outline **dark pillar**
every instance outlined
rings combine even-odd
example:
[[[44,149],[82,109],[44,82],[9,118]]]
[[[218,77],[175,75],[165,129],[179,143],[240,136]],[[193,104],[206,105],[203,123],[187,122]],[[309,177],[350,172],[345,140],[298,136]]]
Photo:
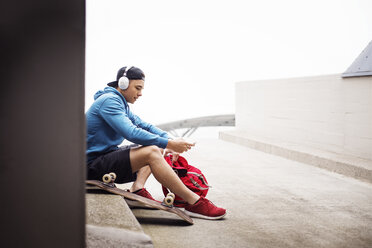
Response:
[[[85,1],[81,0],[47,1],[43,0],[2,1],[0,8],[1,49],[0,128],[0,230],[1,247],[83,247],[85,243],[85,203],[84,198],[85,160],[84,78],[85,64]]]

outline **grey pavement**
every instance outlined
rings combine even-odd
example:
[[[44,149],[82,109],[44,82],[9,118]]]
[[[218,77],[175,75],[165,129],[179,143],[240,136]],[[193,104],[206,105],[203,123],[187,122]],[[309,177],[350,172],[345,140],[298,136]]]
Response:
[[[140,210],[133,210],[145,233],[150,236],[155,247],[311,247],[325,247],[329,248],[350,247],[372,247],[372,184],[364,182],[309,165],[265,153],[232,143],[216,139],[200,139],[192,150],[185,154],[190,164],[200,168],[205,174],[209,182],[213,187],[208,193],[207,198],[219,206],[225,207],[228,213],[224,220],[216,221],[195,219],[195,224],[191,226],[185,225],[175,217],[165,215],[162,211]],[[163,196],[160,185],[151,177],[146,186],[156,199],[162,200]]]

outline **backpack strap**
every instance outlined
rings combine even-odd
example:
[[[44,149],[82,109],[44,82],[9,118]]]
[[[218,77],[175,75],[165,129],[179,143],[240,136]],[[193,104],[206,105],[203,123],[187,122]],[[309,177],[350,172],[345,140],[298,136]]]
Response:
[[[212,186],[208,185],[208,184],[205,180],[202,174],[199,174],[195,172],[187,172],[187,174],[192,174],[196,176],[201,180],[202,180],[202,181],[208,188],[212,188]]]
[[[194,186],[195,186],[201,190],[208,190],[209,189],[209,185],[207,188],[202,187],[192,178],[190,178],[190,179]]]

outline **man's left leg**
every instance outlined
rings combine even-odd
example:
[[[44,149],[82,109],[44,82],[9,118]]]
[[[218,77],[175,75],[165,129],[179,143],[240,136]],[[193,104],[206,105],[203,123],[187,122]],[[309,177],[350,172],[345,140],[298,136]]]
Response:
[[[151,174],[151,170],[149,166],[144,166],[146,167],[142,167],[137,173],[137,178],[135,182],[132,185],[130,189],[130,192],[134,192],[139,190],[143,188],[144,188],[146,182],[148,178]]]
[[[134,192],[144,188],[145,184],[147,180],[151,174],[151,170],[150,166],[144,166],[146,167],[142,167],[138,172],[137,170],[137,178],[135,182],[134,181],[130,189],[130,192]],[[162,154],[164,154],[164,149],[160,148],[159,149]]]

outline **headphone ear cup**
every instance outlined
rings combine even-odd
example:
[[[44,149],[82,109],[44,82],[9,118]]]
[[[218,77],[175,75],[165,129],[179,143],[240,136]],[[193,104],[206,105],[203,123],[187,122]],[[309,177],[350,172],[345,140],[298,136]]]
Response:
[[[125,76],[124,76],[120,78],[118,82],[118,85],[120,89],[124,90],[128,88],[129,84],[129,79]]]

